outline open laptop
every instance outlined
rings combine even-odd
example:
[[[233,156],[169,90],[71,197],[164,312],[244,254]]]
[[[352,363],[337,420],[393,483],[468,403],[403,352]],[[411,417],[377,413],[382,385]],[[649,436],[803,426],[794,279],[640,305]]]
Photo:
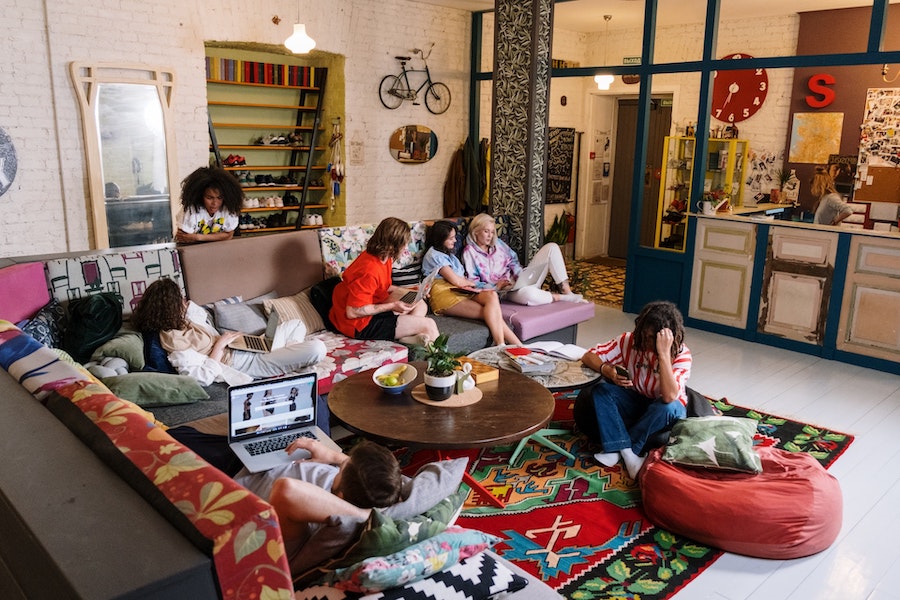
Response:
[[[532,262],[521,271],[514,285],[502,291],[504,294],[509,292],[518,290],[529,286],[536,285],[540,286],[543,282],[541,277],[545,277],[544,273],[547,266],[547,262]]]
[[[414,304],[426,297],[430,291],[439,269],[435,269],[434,271],[423,279],[416,290],[401,288],[393,291],[390,296],[390,300],[400,300],[405,303],[410,304]]]
[[[279,320],[277,317],[273,318],[269,317],[266,330],[264,334],[255,335],[249,334],[243,334],[228,344],[228,347],[233,349],[252,352],[267,353],[272,351],[272,345]]]
[[[250,472],[260,472],[310,456],[304,451],[298,451],[289,455],[284,450],[296,437],[305,436],[315,439],[332,449],[340,452],[341,448],[316,425],[317,378],[315,372],[257,381],[243,385],[228,388],[229,417],[228,438],[229,446]]]

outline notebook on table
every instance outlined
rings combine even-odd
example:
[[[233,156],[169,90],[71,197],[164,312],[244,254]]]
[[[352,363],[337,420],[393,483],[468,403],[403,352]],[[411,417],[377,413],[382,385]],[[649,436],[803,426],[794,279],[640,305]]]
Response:
[[[257,381],[244,385],[233,386],[228,389],[229,416],[228,439],[229,446],[250,472],[260,472],[310,456],[306,451],[297,451],[289,455],[284,450],[292,441],[302,436],[315,439],[333,450],[341,451],[340,447],[316,425],[317,378],[315,372]]]
[[[414,304],[426,297],[430,291],[439,269],[435,269],[432,273],[427,276],[423,280],[415,290],[404,288],[399,288],[393,291],[390,296],[390,301],[399,300],[408,304]]]

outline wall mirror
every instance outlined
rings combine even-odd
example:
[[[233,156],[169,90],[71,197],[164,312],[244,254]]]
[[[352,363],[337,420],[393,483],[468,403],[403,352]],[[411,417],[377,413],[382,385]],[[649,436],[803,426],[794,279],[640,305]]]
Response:
[[[132,65],[88,64],[75,62],[69,66],[80,104],[87,159],[94,248],[117,247],[172,242],[177,202],[172,201],[170,190],[176,180],[174,146],[169,115],[174,84],[174,73],[168,70]]]
[[[423,163],[433,158],[437,151],[438,142],[436,134],[427,127],[420,125],[406,125],[395,130],[390,137],[389,146],[391,156],[400,163]]]

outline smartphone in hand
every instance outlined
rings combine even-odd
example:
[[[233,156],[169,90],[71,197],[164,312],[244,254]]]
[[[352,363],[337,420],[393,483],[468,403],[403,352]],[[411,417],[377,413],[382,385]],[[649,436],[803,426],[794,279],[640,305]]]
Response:
[[[627,369],[619,365],[614,365],[614,367],[618,376],[631,380],[631,375]]]

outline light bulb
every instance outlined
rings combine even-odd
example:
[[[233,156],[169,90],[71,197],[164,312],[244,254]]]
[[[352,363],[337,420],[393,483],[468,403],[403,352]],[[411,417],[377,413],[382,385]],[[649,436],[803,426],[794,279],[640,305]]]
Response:
[[[304,54],[309,52],[315,47],[316,43],[306,32],[305,24],[295,23],[293,33],[290,37],[286,39],[284,45],[295,54]]]
[[[597,84],[599,90],[609,90],[611,85],[614,80],[614,76],[606,74],[608,75],[597,75],[593,78]]]

